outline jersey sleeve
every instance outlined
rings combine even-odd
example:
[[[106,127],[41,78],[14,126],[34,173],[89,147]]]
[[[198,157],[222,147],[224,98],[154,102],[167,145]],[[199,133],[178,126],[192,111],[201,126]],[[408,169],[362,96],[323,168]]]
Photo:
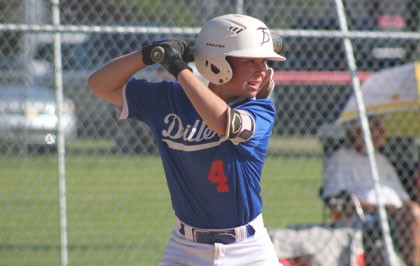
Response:
[[[240,105],[230,107],[233,109],[238,110],[249,113],[253,120],[255,125],[255,128],[251,138],[246,141],[242,142],[235,141],[235,139],[229,140],[236,145],[245,152],[252,154],[257,151],[265,153],[269,143],[269,139],[272,134],[272,129],[274,124],[275,118],[277,114],[273,103],[271,99],[259,99],[257,100],[251,100],[244,103]]]
[[[149,124],[161,114],[165,108],[169,106],[173,100],[172,95],[176,94],[178,90],[176,88],[178,83],[172,82],[162,82],[154,83],[141,79],[131,78],[125,86],[124,91],[124,104],[121,110],[117,110],[117,115],[119,119],[130,118],[145,122]]]

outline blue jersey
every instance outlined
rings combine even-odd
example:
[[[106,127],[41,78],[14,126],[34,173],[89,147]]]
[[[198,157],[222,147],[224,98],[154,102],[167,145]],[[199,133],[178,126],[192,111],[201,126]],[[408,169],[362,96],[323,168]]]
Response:
[[[235,227],[246,224],[258,216],[262,211],[262,201],[260,193],[260,178],[276,113],[273,103],[270,99],[245,99],[229,107],[246,111],[254,117],[256,127],[255,132],[249,141],[238,143],[234,143],[226,138],[218,135],[205,124],[196,111],[178,82],[167,82],[153,83],[133,78],[127,84],[125,90],[125,104],[122,118],[126,117],[145,122],[153,131],[161,157],[175,214],[179,219],[192,226],[203,228],[215,229]]]

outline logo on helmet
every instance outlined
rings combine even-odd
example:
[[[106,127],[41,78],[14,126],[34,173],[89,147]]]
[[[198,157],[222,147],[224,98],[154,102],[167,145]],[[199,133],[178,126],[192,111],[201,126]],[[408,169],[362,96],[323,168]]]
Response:
[[[262,36],[260,44],[261,47],[266,43],[270,42],[271,39],[270,34],[268,28],[264,27],[260,27],[256,29],[261,31]]]
[[[213,43],[206,43],[206,47],[207,46],[218,48],[225,48],[225,45],[221,44]]]
[[[236,34],[239,34],[242,30],[243,32],[244,28],[240,26],[234,25],[233,25],[229,27],[228,30]]]

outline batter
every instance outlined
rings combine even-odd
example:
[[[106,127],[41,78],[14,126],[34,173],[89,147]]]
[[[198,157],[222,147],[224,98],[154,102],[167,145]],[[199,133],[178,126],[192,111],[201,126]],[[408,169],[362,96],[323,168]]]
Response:
[[[267,67],[266,60],[284,61],[284,57],[274,52],[271,34],[266,25],[259,20],[245,15],[229,14],[212,19],[204,25],[197,37],[194,57],[198,71],[209,81],[208,85],[203,84],[192,72],[187,62],[190,52],[187,43],[181,40],[161,40],[132,53],[113,60],[91,75],[87,82],[94,93],[116,105],[119,119],[133,119],[146,123],[153,131],[161,157],[176,219],[176,224],[159,265],[280,265],[263,221],[260,181],[265,158],[276,114],[272,100],[268,97],[274,85],[272,78],[273,69]],[[156,62],[156,51],[160,51],[158,62],[178,80],[154,83],[132,77],[136,72]]]

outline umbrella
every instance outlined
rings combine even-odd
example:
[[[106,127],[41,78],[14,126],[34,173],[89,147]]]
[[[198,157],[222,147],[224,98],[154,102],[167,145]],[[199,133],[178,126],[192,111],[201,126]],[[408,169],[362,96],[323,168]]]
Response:
[[[420,62],[413,62],[407,64],[386,69],[377,72],[364,81],[361,87],[362,93],[367,115],[379,115],[383,116],[385,126],[387,130],[387,134],[391,136],[420,136]],[[353,95],[346,104],[337,122],[340,124],[358,118],[358,114],[355,97]]]

